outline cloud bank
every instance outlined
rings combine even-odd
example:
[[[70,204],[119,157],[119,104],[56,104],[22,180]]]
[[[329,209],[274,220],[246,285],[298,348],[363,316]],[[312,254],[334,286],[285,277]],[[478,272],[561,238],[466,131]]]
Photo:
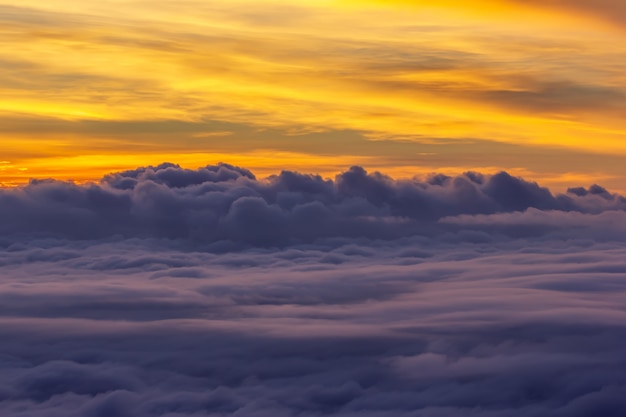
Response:
[[[25,187],[0,191],[0,412],[4,416],[136,416],[513,416],[621,416],[626,406],[626,310],[626,247],[624,243],[624,198],[595,185],[556,195],[538,185],[503,173],[489,176],[472,173],[457,177],[434,176],[427,180],[396,180],[355,166],[332,180],[290,172],[259,180],[248,170],[224,164],[191,171],[166,164],[108,175],[98,184],[77,185],[58,181],[34,181]]]
[[[391,239],[419,235],[435,237],[446,231],[454,232],[462,222],[449,220],[457,216],[500,215],[536,210],[531,223],[546,225],[536,233],[551,231],[562,223],[552,221],[549,212],[578,213],[583,224],[595,221],[598,215],[612,211],[614,216],[620,217],[626,207],[626,199],[595,185],[588,188],[572,188],[565,194],[554,195],[547,189],[502,172],[491,177],[472,172],[456,177],[435,175],[426,180],[395,180],[377,172],[371,174],[356,166],[330,180],[289,171],[259,181],[249,170],[225,164],[190,170],[171,164],[111,174],[105,177],[97,184],[80,185],[52,180],[34,180],[24,187],[0,190],[0,233],[5,236],[24,235],[73,239],[91,239],[111,237],[184,239],[209,244],[224,242],[252,246],[283,246],[296,243],[309,243],[321,238],[352,238]],[[537,223],[536,216],[549,217]],[[521,224],[518,213],[514,225]],[[467,221],[471,225],[476,226],[478,221]]]

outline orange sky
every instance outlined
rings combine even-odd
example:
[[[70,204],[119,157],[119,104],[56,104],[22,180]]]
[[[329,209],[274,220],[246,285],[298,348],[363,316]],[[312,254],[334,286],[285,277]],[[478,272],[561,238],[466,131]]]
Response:
[[[626,141],[626,8],[621,0],[494,0],[429,2],[405,0],[390,1],[314,0],[293,1],[107,0],[96,2],[21,0],[0,2],[0,185],[18,184],[33,176],[81,180],[95,179],[109,171],[168,161],[192,168],[221,161],[243,165],[262,175],[286,168],[331,175],[356,163],[403,177],[434,172],[458,173],[468,169],[490,172],[501,169],[549,184],[556,189],[597,182],[624,192]]]

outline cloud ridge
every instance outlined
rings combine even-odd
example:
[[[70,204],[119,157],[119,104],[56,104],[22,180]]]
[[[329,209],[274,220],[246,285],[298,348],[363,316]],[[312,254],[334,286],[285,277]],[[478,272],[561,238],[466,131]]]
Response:
[[[116,236],[126,237],[180,239],[204,243],[228,242],[261,247],[311,242],[324,238],[350,238],[393,239],[415,235],[433,236],[459,227],[460,222],[440,221],[460,216],[488,216],[537,210],[543,212],[579,213],[592,216],[611,211],[623,212],[626,208],[626,199],[599,186],[571,188],[565,194],[552,194],[547,188],[503,172],[488,176],[473,172],[457,176],[433,175],[427,179],[396,180],[378,172],[369,173],[362,167],[354,166],[330,180],[317,176],[285,171],[265,179],[258,179],[247,169],[225,164],[211,165],[193,170],[167,163],[108,175],[98,182],[83,185],[53,180],[32,180],[27,186],[0,190],[0,235],[32,235],[79,239],[95,239]]]

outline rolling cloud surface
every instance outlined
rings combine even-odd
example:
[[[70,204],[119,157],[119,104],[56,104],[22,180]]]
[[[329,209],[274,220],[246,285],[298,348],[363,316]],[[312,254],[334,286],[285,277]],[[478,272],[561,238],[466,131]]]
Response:
[[[259,180],[248,170],[224,164],[191,171],[166,164],[108,175],[96,184],[79,185],[56,181],[33,181],[26,187],[0,190],[0,413],[4,416],[452,416],[621,416],[626,406],[626,310],[625,199],[598,186],[571,189],[561,195],[503,172],[489,177],[472,172],[458,177],[433,176],[426,180],[396,180],[355,166],[332,180],[290,172]]]

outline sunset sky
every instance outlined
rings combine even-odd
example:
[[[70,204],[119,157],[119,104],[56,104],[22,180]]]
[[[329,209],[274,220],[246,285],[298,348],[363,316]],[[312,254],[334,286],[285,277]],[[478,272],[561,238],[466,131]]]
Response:
[[[374,1],[330,0],[274,1],[124,0],[80,1],[0,0],[0,184],[9,186],[44,177],[94,181],[108,172],[169,161],[190,169],[221,161],[245,166],[262,175],[292,169],[332,176],[354,164],[400,177],[422,176],[434,172],[457,174],[470,170],[487,173],[505,170],[562,191],[568,186],[599,183],[615,191],[624,191],[626,144],[626,7],[622,1],[582,0]]]
[[[0,0],[0,417],[625,417],[626,401],[626,0]]]

